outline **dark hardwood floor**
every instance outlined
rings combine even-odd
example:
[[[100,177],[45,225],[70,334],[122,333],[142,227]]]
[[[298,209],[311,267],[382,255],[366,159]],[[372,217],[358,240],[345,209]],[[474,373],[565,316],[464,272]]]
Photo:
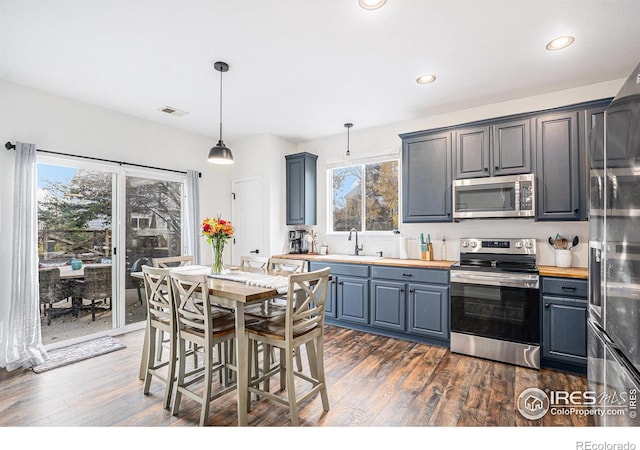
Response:
[[[301,426],[338,427],[526,427],[534,426],[579,427],[592,425],[591,419],[575,415],[555,416],[549,414],[536,421],[525,419],[515,410],[514,401],[524,389],[531,387],[553,390],[586,390],[586,378],[549,369],[533,370],[456,354],[444,348],[327,326],[325,356],[331,410],[325,413],[317,395],[300,410]],[[39,374],[26,370],[7,372],[0,369],[0,425],[9,427],[28,426],[59,427],[117,426],[122,427],[192,427],[198,423],[199,406],[188,398],[183,398],[180,414],[176,417],[162,407],[163,384],[154,381],[149,396],[142,395],[142,381],[137,377],[143,337],[143,330],[115,337],[128,345],[125,349]],[[265,400],[253,403],[249,418],[249,426],[278,427],[290,425],[286,407]],[[214,401],[208,424],[212,426],[237,426],[235,395],[231,394]]]

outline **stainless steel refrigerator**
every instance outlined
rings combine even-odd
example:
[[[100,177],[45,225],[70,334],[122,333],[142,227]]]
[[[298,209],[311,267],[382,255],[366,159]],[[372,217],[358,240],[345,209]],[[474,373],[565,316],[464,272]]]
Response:
[[[589,227],[589,306],[588,331],[588,361],[587,374],[590,391],[595,393],[594,409],[600,413],[594,416],[598,425],[609,426],[640,426],[640,295],[640,64],[638,64],[612,102],[597,119],[591,133],[589,146],[590,200]]]

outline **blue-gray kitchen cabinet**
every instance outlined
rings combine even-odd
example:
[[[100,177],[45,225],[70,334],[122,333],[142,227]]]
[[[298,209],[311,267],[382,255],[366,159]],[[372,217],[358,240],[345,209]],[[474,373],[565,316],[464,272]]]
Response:
[[[542,315],[542,365],[559,368],[564,368],[579,372],[585,372],[587,359],[586,349],[587,341],[587,298],[588,284],[586,280],[555,277],[542,277],[541,301]]]
[[[299,153],[285,156],[286,162],[286,225],[316,225],[317,219],[317,178],[316,170],[317,156],[306,152]]]
[[[464,128],[455,129],[455,145],[454,149],[455,179],[521,174],[532,172],[531,156],[530,118],[523,118]]]
[[[413,133],[400,135],[402,139],[402,186],[403,222],[408,223],[433,222],[452,222],[452,203],[451,199],[452,165],[451,160],[452,156],[451,133],[446,131],[435,133]]]
[[[372,327],[387,329],[405,333],[410,336],[419,336],[432,339],[432,342],[447,345],[449,338],[449,270],[398,267],[373,265],[371,271],[372,280],[371,305]]]

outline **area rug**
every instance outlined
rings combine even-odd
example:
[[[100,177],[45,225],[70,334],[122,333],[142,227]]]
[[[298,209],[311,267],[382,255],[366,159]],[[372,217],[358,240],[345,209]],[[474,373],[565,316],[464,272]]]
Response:
[[[64,366],[121,349],[126,348],[126,345],[110,336],[106,336],[76,344],[48,351],[47,353],[49,357],[43,364],[36,366],[32,368],[33,372],[40,373],[53,369]]]

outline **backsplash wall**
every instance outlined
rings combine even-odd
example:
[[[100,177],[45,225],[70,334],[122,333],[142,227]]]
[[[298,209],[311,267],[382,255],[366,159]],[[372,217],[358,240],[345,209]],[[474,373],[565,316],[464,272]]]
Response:
[[[430,234],[433,245],[435,259],[441,259],[441,243],[444,235],[446,242],[446,259],[454,261],[458,259],[460,249],[458,241],[462,238],[535,238],[537,247],[537,265],[555,265],[553,248],[548,244],[548,238],[559,234],[568,238],[578,235],[579,243],[572,251],[572,267],[588,267],[588,222],[536,222],[531,219],[475,219],[451,223],[441,223],[403,224],[400,228],[401,236],[417,239],[422,232],[426,238]],[[400,236],[391,233],[385,234],[359,234],[359,243],[363,245],[363,255],[374,255],[381,250],[386,257],[400,257]],[[318,234],[318,243],[328,243],[330,253],[339,254],[353,254],[355,242],[347,239],[348,233]],[[420,258],[416,239],[413,245],[409,245],[408,254],[409,258]]]

